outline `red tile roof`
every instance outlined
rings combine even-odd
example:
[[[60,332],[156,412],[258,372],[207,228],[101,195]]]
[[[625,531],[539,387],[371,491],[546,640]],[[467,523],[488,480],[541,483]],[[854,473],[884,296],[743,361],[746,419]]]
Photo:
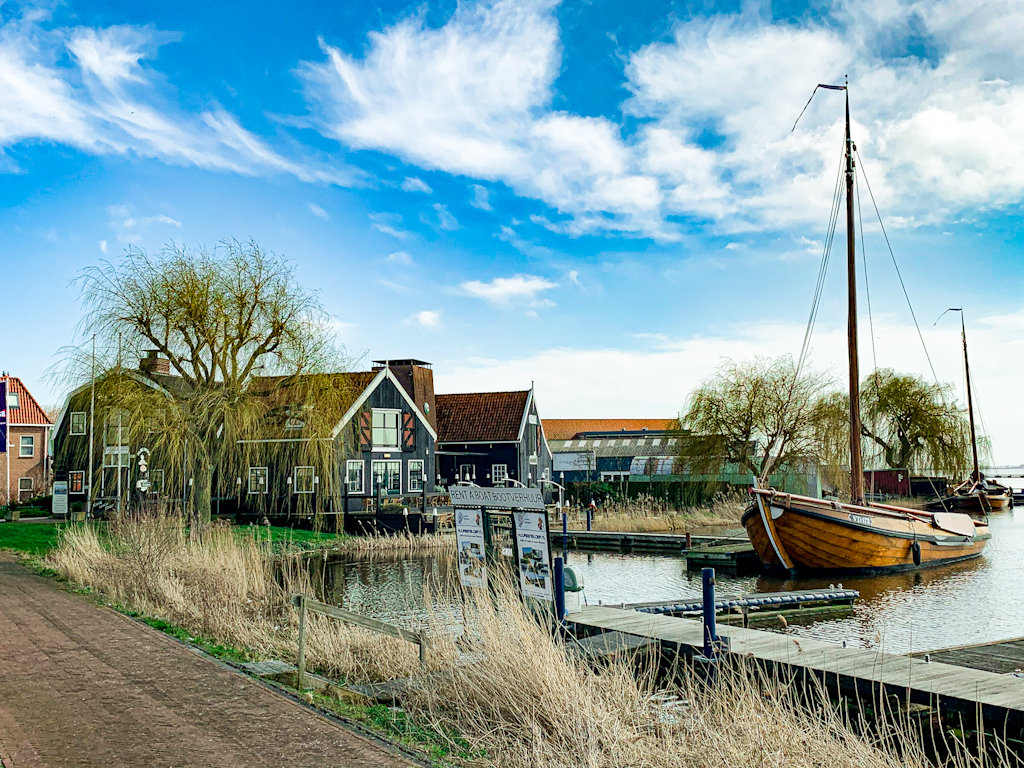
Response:
[[[8,385],[8,391],[18,395],[19,408],[8,408],[8,423],[13,424],[48,426],[53,423],[46,415],[43,409],[27,389],[23,383],[18,377],[6,375],[0,377],[0,381],[6,381]]]
[[[643,430],[654,431],[661,431],[678,429],[678,421],[674,419],[542,419],[545,436],[548,440],[561,440],[574,439],[579,433],[598,432],[638,432]]]
[[[529,391],[470,393],[436,395],[436,405],[439,442],[497,442],[518,440],[520,427],[529,397]]]

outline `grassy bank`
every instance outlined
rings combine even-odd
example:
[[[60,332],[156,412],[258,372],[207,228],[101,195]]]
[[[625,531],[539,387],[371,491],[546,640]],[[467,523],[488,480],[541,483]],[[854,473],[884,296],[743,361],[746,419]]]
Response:
[[[686,678],[661,688],[643,664],[614,663],[598,670],[580,660],[562,640],[553,638],[520,603],[513,587],[496,579],[497,594],[449,595],[446,599],[461,600],[465,625],[452,632],[450,612],[436,614],[430,625],[429,669],[403,701],[402,712],[358,704],[343,696],[320,696],[317,701],[398,739],[418,744],[442,762],[515,768],[568,765],[607,768],[626,766],[723,768],[751,764],[804,767],[869,768],[925,766],[925,757],[908,731],[859,736],[822,695],[760,680],[740,670],[710,691]],[[76,584],[96,590],[107,600],[173,629],[248,658],[295,658],[298,620],[287,599],[292,591],[310,592],[307,575],[298,568],[275,574],[275,554],[267,538],[238,536],[228,527],[214,526],[200,539],[189,537],[179,521],[165,518],[111,524],[102,538],[93,527],[67,528],[47,562]],[[376,681],[419,673],[415,646],[314,616],[309,616],[307,658],[310,668],[345,681]]]
[[[58,527],[55,523],[43,522],[36,523],[16,522],[0,523],[0,550],[13,550],[36,556],[42,556],[49,552],[56,544],[58,537]]]
[[[683,533],[709,527],[739,527],[741,516],[747,500],[745,496],[724,496],[705,506],[678,509],[667,504],[663,500],[643,496],[627,501],[607,503],[594,514],[592,526],[594,530],[625,532],[646,532]],[[570,520],[570,528],[585,529],[586,519],[584,515],[575,520]]]

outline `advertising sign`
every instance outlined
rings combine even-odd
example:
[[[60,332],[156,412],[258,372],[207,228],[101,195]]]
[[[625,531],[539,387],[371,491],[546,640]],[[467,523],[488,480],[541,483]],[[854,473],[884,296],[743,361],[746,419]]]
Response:
[[[0,453],[7,453],[8,434],[7,417],[7,381],[0,381]]]
[[[66,518],[68,514],[68,481],[54,481],[53,485],[52,506],[52,512],[53,516]]]
[[[513,515],[516,545],[518,554],[522,595],[548,601],[553,601],[552,578],[546,517],[546,513],[518,512]]]
[[[512,488],[486,488],[474,486],[465,486],[453,485],[447,489],[454,507],[484,507],[498,509],[527,509],[544,510],[543,496],[540,489],[516,487]]]
[[[477,588],[486,587],[486,563],[484,529],[482,517],[483,513],[480,509],[460,509],[455,512],[458,566],[460,579],[463,586]]]

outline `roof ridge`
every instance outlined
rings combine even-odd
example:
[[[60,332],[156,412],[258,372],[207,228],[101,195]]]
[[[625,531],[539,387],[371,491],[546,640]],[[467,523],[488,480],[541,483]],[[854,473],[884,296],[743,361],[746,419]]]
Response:
[[[8,374],[0,376],[0,379],[17,382],[20,389],[28,398],[44,421],[37,423],[42,426],[48,425],[52,426],[53,422],[46,414],[45,410],[39,403],[19,377]],[[8,413],[8,423],[19,423],[35,425],[37,422],[26,421],[14,422]]]

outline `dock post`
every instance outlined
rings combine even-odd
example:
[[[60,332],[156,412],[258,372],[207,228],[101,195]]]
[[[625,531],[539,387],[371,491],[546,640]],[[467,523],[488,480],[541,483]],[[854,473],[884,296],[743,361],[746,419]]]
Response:
[[[567,559],[568,541],[567,513],[566,508],[563,508],[562,515],[562,534],[563,558]]]
[[[298,645],[297,668],[297,687],[300,692],[305,689],[305,645],[306,611],[306,595],[299,595],[298,599],[299,617],[299,632]]]
[[[715,573],[714,568],[702,568],[703,600],[704,656],[709,659],[715,658],[717,638],[715,604]]]
[[[587,529],[589,533],[592,529],[593,515],[593,511],[588,507],[586,511]]]
[[[685,532],[685,548],[688,552],[688,550],[692,549],[692,537],[690,532]]]
[[[564,622],[566,616],[565,595],[565,580],[564,563],[563,559],[557,556],[553,560],[553,581],[556,618],[560,627]]]

